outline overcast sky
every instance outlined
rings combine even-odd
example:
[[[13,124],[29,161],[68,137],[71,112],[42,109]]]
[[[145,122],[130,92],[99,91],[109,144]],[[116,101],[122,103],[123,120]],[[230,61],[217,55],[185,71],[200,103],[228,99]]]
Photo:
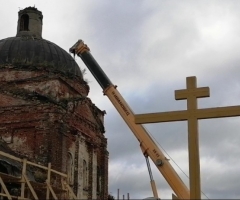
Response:
[[[55,43],[67,51],[78,39],[82,39],[90,48],[93,55],[113,83],[117,85],[120,92],[136,114],[144,113],[186,109],[186,101],[175,101],[173,91],[186,88],[186,76],[196,76],[198,87],[210,86],[210,98],[198,100],[200,108],[240,105],[240,1],[204,1],[197,0],[193,1],[131,0],[103,0],[99,1],[85,0],[73,0],[69,1],[59,0],[11,0],[5,1],[1,0],[0,15],[0,39],[16,35],[18,13],[19,9],[35,5],[43,14],[43,38]],[[201,120],[199,124],[202,190],[208,198],[240,198],[240,118],[226,118],[224,119]],[[121,195],[129,193],[131,198],[144,198],[152,195],[146,164],[136,139],[109,101],[102,93],[102,90],[88,70],[84,78],[88,80],[91,89],[89,97],[102,110],[106,110],[107,114],[105,118],[106,135],[108,139],[109,161],[109,192],[116,197],[118,187]],[[178,168],[174,163],[175,161],[188,176],[187,122],[174,122],[158,124],[149,124],[145,126],[158,142],[166,151],[171,158],[170,162],[187,185],[189,180]],[[160,198],[171,198],[172,191],[153,164],[152,167]],[[81,69],[86,68],[81,60],[76,58]]]

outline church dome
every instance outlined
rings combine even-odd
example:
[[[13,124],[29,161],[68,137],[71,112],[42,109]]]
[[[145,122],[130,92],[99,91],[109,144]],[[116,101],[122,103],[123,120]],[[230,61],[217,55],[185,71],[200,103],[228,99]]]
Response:
[[[12,37],[0,40],[0,65],[4,64],[8,64],[33,65],[38,65],[38,66],[42,65],[47,67],[51,67],[55,70],[58,70],[64,73],[69,73],[75,75],[82,76],[81,72],[79,67],[73,58],[64,50],[57,45],[51,42],[44,39],[36,39],[29,37],[25,37],[22,36],[18,37]]]
[[[11,37],[4,39],[0,40],[0,67],[4,64],[17,64],[22,66],[26,65],[28,66],[35,65],[40,66],[44,66],[50,70],[54,70],[62,72],[68,74],[77,75],[82,77],[81,71],[78,65],[75,61],[70,54],[57,45],[49,41],[42,38],[42,13],[35,8],[29,7],[19,11],[19,17],[18,24],[17,33],[16,37]]]

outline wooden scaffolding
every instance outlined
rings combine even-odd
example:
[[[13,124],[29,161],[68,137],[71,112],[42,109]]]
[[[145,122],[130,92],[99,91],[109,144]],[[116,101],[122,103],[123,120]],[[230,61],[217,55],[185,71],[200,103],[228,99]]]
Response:
[[[6,199],[11,200],[15,199],[22,200],[39,200],[38,194],[41,193],[41,196],[45,195],[44,199],[48,200],[49,199],[55,199],[53,200],[62,199],[77,199],[77,196],[73,192],[71,187],[69,186],[68,181],[67,174],[57,171],[51,168],[51,163],[48,163],[48,167],[31,162],[26,159],[22,159],[6,153],[1,151],[0,152],[0,156],[5,157],[14,161],[21,163],[21,171],[22,171],[20,176],[15,176],[0,172],[0,187],[1,185],[0,198],[1,200]],[[27,167],[29,166],[34,167],[46,172],[46,178],[45,182],[41,183],[34,181],[28,179],[27,172]],[[12,185],[17,185],[19,189],[18,192],[19,195],[12,195],[9,187],[12,183]],[[50,179],[54,173],[54,177],[58,176],[58,180],[61,180],[57,184],[53,184],[54,181]],[[56,185],[61,185],[57,187]]]

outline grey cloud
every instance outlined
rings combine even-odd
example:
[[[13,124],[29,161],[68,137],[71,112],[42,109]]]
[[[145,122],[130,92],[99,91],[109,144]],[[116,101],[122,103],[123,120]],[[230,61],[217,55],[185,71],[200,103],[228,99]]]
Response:
[[[102,1],[97,2],[90,1],[84,2],[74,1],[70,3],[63,1],[50,1],[46,7],[46,1],[37,1],[36,6],[43,12],[44,18],[43,34],[45,38],[54,42],[68,51],[69,47],[79,39],[83,39],[89,46],[93,55],[114,84],[117,84],[120,91],[135,113],[161,112],[165,111],[186,109],[186,101],[175,101],[174,96],[174,90],[185,88],[185,76],[197,75],[199,87],[210,86],[211,97],[199,100],[199,108],[209,107],[235,105],[239,104],[240,90],[239,76],[240,72],[239,63],[239,53],[240,41],[238,36],[240,31],[239,20],[239,9],[240,3],[236,1],[213,1],[209,2],[197,1],[183,1],[179,2],[167,1]],[[209,198],[239,198],[239,144],[240,139],[239,118],[228,118],[230,119],[200,120],[199,125],[200,147],[202,174],[202,188]],[[107,98],[102,96],[102,91],[88,71],[86,77],[88,79],[91,90],[90,97],[99,108],[108,111],[105,118],[110,157],[110,170],[109,191],[115,195],[118,187],[125,195],[128,191],[134,199],[152,195],[144,158],[137,141]],[[185,121],[175,123],[153,124],[145,126],[163,147],[183,169],[187,173],[188,160],[187,153],[187,125]],[[0,11],[1,23],[1,38],[15,35],[18,5],[13,12],[12,5],[17,2],[12,0]],[[171,190],[152,164],[161,198],[171,198]],[[115,166],[119,166],[121,174],[117,178],[111,170]],[[23,3],[18,7],[31,6],[28,1],[20,1]],[[81,61],[77,59],[81,68],[85,68]],[[215,32],[214,27],[224,32]],[[184,182],[189,181],[183,176]],[[10,15],[5,10],[9,10]],[[172,159],[170,163],[174,165]]]

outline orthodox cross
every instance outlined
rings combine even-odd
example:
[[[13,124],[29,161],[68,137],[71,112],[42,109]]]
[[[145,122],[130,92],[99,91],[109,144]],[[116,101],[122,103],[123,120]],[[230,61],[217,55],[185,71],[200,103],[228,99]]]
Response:
[[[179,90],[175,90],[175,99],[180,100],[187,99],[187,110],[182,110],[178,111],[155,113],[141,114],[135,115],[135,124],[153,123],[162,122],[183,121],[188,120],[188,140],[189,162],[189,166],[190,188],[190,199],[201,199],[200,169],[199,148],[198,123],[198,119],[205,119],[216,118],[229,117],[240,116],[240,106],[220,107],[210,108],[198,109],[197,102],[197,98],[209,97],[209,87],[205,87],[197,88],[196,77],[186,77],[186,83],[187,89]]]

